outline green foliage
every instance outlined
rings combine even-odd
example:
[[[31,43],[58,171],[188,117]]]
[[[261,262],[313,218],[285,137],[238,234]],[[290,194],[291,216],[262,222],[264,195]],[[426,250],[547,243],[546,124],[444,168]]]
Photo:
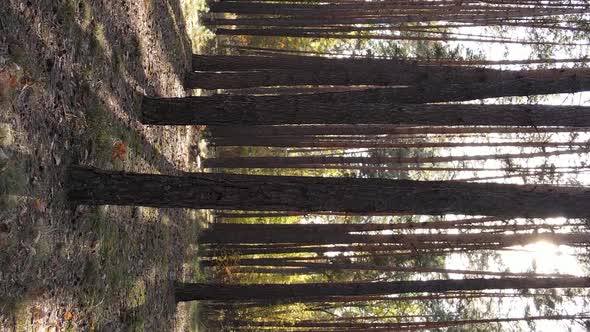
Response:
[[[215,41],[215,34],[201,24],[199,19],[201,14],[209,11],[206,0],[182,0],[181,3],[184,19],[186,26],[187,33],[192,42],[192,52],[198,54],[203,53],[204,49]]]

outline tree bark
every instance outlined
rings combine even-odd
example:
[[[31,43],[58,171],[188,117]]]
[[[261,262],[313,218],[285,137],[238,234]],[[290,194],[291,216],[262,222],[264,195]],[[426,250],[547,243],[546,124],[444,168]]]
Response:
[[[336,178],[281,176],[258,176],[254,175],[191,173],[184,176],[173,176],[104,171],[77,167],[69,169],[67,198],[73,203],[90,204],[136,205],[169,208],[175,207],[229,210],[282,211],[328,211],[364,213],[368,212],[405,213],[432,215],[454,214],[528,218],[563,217],[573,218],[590,216],[590,210],[585,202],[590,201],[590,191],[584,188],[526,185],[432,181],[416,181],[357,178]]]
[[[387,266],[369,263],[325,263],[298,261],[291,261],[284,264],[275,266],[271,265],[264,265],[266,268],[244,268],[246,272],[259,273],[275,273],[279,274],[287,272],[294,274],[300,269],[301,274],[308,273],[320,273],[332,270],[347,270],[388,272],[399,273],[408,273],[412,275],[423,273],[458,274],[484,276],[507,277],[574,277],[570,275],[555,273],[526,273],[473,270],[450,269],[431,267],[409,267]]]
[[[590,147],[590,142],[573,142],[519,141],[493,142],[431,142],[427,141],[418,143],[398,140],[375,137],[371,139],[357,139],[349,138],[345,139],[319,138],[280,138],[237,137],[235,138],[220,138],[211,140],[211,144],[215,146],[251,146],[274,147],[311,147],[315,148],[319,147],[328,148],[327,151],[340,148],[347,149],[356,149],[367,148],[363,152],[371,152],[371,149],[387,148],[396,149],[407,149],[416,148],[420,149],[433,148],[452,148],[475,147],[529,147],[546,148],[551,147],[555,148],[564,147]],[[321,152],[326,150],[299,149],[294,151],[289,150],[290,153],[298,153]],[[347,152],[338,152],[341,154],[347,154]]]
[[[356,164],[360,164],[373,166],[388,165],[388,166],[410,164],[421,164],[428,163],[432,164],[462,161],[521,159],[527,158],[546,157],[560,155],[588,153],[590,149],[585,148],[570,150],[563,150],[545,151],[526,153],[509,153],[503,154],[481,155],[443,156],[421,157],[400,157],[378,156],[359,157],[337,156],[333,157],[320,155],[288,157],[224,157],[207,159],[203,161],[203,168],[273,168],[312,169],[316,168],[325,169],[345,169]]]
[[[200,98],[211,98],[209,97],[175,98],[153,98],[145,97],[142,104],[143,122],[147,124],[170,125],[210,125],[219,126],[244,125],[324,124],[380,124],[424,126],[534,126],[590,127],[590,107],[574,106],[518,105],[467,105],[463,104],[447,105],[399,105],[350,102],[345,104],[322,103],[300,100],[295,96],[291,96],[293,103],[287,103],[280,106],[274,103],[256,103],[255,98],[250,102],[231,107],[224,103],[202,107]],[[226,102],[232,104],[232,97]]]
[[[191,88],[220,89],[235,89],[268,86],[327,85],[381,85],[385,86],[425,84],[457,83],[466,84],[473,82],[478,82],[516,79],[522,77],[522,72],[471,67],[436,66],[432,65],[426,66],[414,65],[409,61],[398,60],[349,58],[349,59],[308,56],[279,55],[275,56],[215,56],[193,55],[193,72],[188,72],[186,80],[186,87]]]
[[[576,131],[590,131],[590,127],[580,127],[576,128],[564,127],[524,127],[472,126],[450,127],[431,126],[411,127],[395,125],[381,124],[377,125],[365,124],[355,124],[353,125],[286,125],[282,126],[270,125],[248,126],[213,126],[208,128],[213,138],[226,138],[230,137],[236,139],[247,137],[253,137],[271,139],[282,137],[283,138],[311,138],[307,136],[338,135],[388,135],[396,137],[400,135],[426,135],[430,134],[443,135],[474,134],[505,133],[553,133],[564,132],[568,133]]]
[[[590,69],[559,69],[522,72],[522,78],[466,84],[427,84],[416,86],[390,88],[374,88],[361,91],[339,92],[295,95],[261,96],[220,95],[205,97],[166,98],[157,99],[145,97],[142,104],[142,123],[147,124],[216,124],[204,121],[195,114],[206,114],[210,117],[223,114],[221,125],[242,124],[249,120],[249,124],[263,124],[265,120],[257,118],[261,114],[267,115],[271,113],[276,114],[306,111],[310,109],[317,111],[323,108],[328,108],[330,115],[337,107],[357,109],[359,103],[388,104],[414,104],[474,100],[479,99],[512,96],[524,96],[541,94],[569,93],[590,90]]]
[[[177,302],[199,300],[234,301],[267,300],[294,299],[303,302],[310,298],[337,296],[356,296],[402,294],[411,293],[498,289],[536,289],[559,288],[581,288],[590,287],[590,278],[580,277],[571,277],[569,278],[516,278],[494,279],[433,280],[423,281],[374,282],[370,283],[357,282],[345,283],[316,283],[294,284],[258,284],[240,285],[189,283],[178,283],[175,288],[175,298]]]
[[[344,332],[352,331],[357,332],[369,332],[373,331],[377,332],[392,331],[408,331],[438,329],[449,327],[468,325],[488,324],[508,322],[550,320],[566,320],[585,319],[589,316],[581,315],[552,315],[548,316],[536,316],[486,319],[474,319],[439,321],[434,321],[430,320],[424,321],[388,322],[386,318],[377,316],[367,318],[371,322],[360,322],[354,317],[346,317],[341,319],[321,320],[304,320],[292,322],[286,321],[242,321],[230,322],[230,324],[241,325],[251,327],[298,327],[319,328],[321,329],[305,330],[309,331]],[[321,328],[327,328],[326,330]]]
[[[458,234],[377,234],[361,234],[333,231],[312,232],[308,231],[291,231],[282,232],[270,231],[244,231],[237,233],[204,232],[200,239],[202,243],[216,243],[257,244],[282,243],[311,245],[322,244],[347,244],[376,243],[383,244],[390,243],[401,249],[426,248],[433,246],[437,248],[444,248],[461,247],[476,244],[487,244],[507,246],[524,245],[541,241],[546,241],[551,243],[567,245],[577,245],[590,243],[590,234],[582,233],[522,233],[512,234],[480,233]]]

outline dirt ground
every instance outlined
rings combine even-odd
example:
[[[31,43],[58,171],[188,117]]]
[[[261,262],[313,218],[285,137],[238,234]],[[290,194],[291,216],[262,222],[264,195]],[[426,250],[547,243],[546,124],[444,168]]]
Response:
[[[192,47],[186,29],[184,7],[178,0],[28,0],[2,0],[0,7],[0,331],[127,331],[144,330],[148,331],[195,330],[198,324],[198,308],[196,304],[175,306],[172,296],[172,280],[195,281],[203,278],[197,267],[196,233],[209,216],[206,212],[106,206],[101,207],[71,206],[65,201],[66,173],[71,164],[90,165],[106,169],[171,174],[197,170],[191,147],[197,142],[199,130],[192,127],[146,127],[137,122],[141,96],[185,96],[182,81],[189,64]]]

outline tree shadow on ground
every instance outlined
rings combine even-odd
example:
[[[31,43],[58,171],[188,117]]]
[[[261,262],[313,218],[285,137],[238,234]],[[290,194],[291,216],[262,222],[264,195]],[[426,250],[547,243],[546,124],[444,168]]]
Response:
[[[174,324],[171,278],[191,278],[182,263],[195,261],[195,239],[203,214],[181,209],[164,210],[128,207],[71,208],[65,199],[67,165],[83,164],[130,171],[180,174],[187,170],[186,147],[193,138],[191,128],[146,128],[138,122],[140,100],[144,94],[174,96],[184,95],[182,84],[191,48],[182,24],[183,20],[179,1],[156,2],[67,0],[28,2],[24,5],[15,0],[0,4],[0,34],[8,44],[10,61],[19,65],[25,74],[7,108],[0,112],[0,121],[9,123],[18,133],[15,153],[28,157],[20,168],[29,180],[24,183],[23,199],[10,209],[10,218],[1,221],[9,230],[6,243],[1,242],[0,267],[10,281],[0,288],[0,325],[23,329],[52,326],[76,328],[170,330]],[[114,155],[113,147],[118,142],[125,143],[125,157]]]

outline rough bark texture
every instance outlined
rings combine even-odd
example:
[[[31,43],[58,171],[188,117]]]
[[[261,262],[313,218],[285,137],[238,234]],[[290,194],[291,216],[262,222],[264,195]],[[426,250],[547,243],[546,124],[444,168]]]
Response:
[[[353,149],[367,148],[364,152],[378,152],[370,149],[383,148],[395,148],[404,149],[417,148],[421,149],[432,148],[480,147],[536,147],[540,148],[555,147],[583,147],[590,146],[588,142],[546,142],[540,141],[534,142],[518,141],[496,142],[485,143],[477,142],[428,142],[414,143],[400,142],[395,139],[385,139],[377,137],[371,139],[351,138],[342,139],[322,138],[285,138],[279,137],[273,138],[265,137],[261,138],[257,137],[238,137],[232,138],[219,138],[215,139],[210,142],[211,146],[253,146],[276,147],[327,148],[328,149],[305,149],[289,150],[289,153],[305,153],[321,151],[329,151],[336,148]],[[331,156],[348,154],[347,152],[334,152],[329,155]]]
[[[186,88],[225,89],[234,89],[267,86],[316,85],[412,85],[426,83],[431,84],[447,82],[465,83],[512,79],[523,77],[522,72],[471,67],[435,66],[422,66],[414,64],[410,61],[378,59],[344,59],[310,56],[294,56],[290,55],[268,56],[232,56],[214,55],[210,56],[193,55],[193,68],[196,72],[187,73],[186,82]]]
[[[348,68],[366,68],[379,69],[383,70],[383,67],[392,66],[396,69],[404,68],[409,70],[419,65],[416,61],[411,61],[400,59],[378,59],[356,58],[332,58],[321,56],[274,55],[269,56],[215,55],[193,55],[192,60],[192,69],[195,71],[234,71],[257,70],[279,69],[286,70],[313,70],[318,68],[318,66],[325,70],[329,69],[334,70],[345,70]],[[453,66],[446,66],[445,68],[456,68]],[[481,70],[482,73],[487,70]]]
[[[431,134],[446,135],[469,134],[500,133],[544,133],[571,132],[575,130],[569,127],[525,127],[473,126],[451,127],[430,126],[416,127],[406,127],[397,125],[379,124],[380,125],[370,124],[340,125],[329,124],[325,125],[291,125],[277,126],[270,125],[248,126],[211,126],[208,130],[214,138],[237,138],[254,136],[258,138],[262,137],[275,138],[279,137],[288,138],[305,138],[305,136],[326,135],[381,135],[386,134],[391,136]],[[590,131],[588,127],[574,128],[580,131]]]
[[[228,234],[222,234],[215,232],[205,232],[200,238],[202,243],[242,243],[259,244],[278,243],[305,244],[311,245],[316,244],[343,244],[378,243],[383,244],[388,243],[393,244],[397,247],[420,248],[434,246],[440,248],[450,248],[481,244],[498,245],[502,246],[523,245],[543,241],[557,244],[582,245],[590,243],[590,235],[583,233],[561,234],[546,233],[536,234],[499,234],[491,233],[469,234],[445,234],[439,235],[421,234],[407,235],[403,234],[375,235],[357,234],[337,231],[331,232],[327,231],[319,232],[294,231],[276,232],[266,231],[244,232]]]
[[[401,294],[419,292],[440,292],[470,290],[501,289],[525,289],[590,287],[590,278],[520,278],[486,279],[439,280],[359,283],[317,283],[295,284],[267,284],[245,285],[207,284],[198,283],[190,284],[177,284],[175,291],[176,301],[208,300],[229,301],[296,299],[304,303],[307,298],[316,298],[320,296],[355,296]]]
[[[540,94],[571,93],[590,89],[590,70],[582,69],[560,69],[526,72],[522,72],[522,78],[467,84],[428,84],[408,87],[386,88],[374,88],[361,91],[322,93],[302,95],[259,96],[221,95],[206,97],[192,97],[173,99],[159,99],[145,98],[142,105],[143,123],[148,124],[195,124],[194,112],[213,115],[221,114],[239,117],[225,124],[243,123],[249,119],[250,124],[258,124],[261,111],[265,118],[271,110],[277,113],[303,110],[328,108],[329,113],[336,107],[349,108],[348,104],[363,103],[404,103],[411,104],[473,100],[477,99],[510,96],[523,96]],[[213,123],[198,123],[203,124],[215,124]]]
[[[104,171],[74,167],[69,172],[68,197],[73,203],[86,204],[136,205],[158,207],[212,208],[219,209],[269,211],[313,211],[410,213],[432,215],[455,214],[501,216],[506,217],[589,217],[590,213],[587,203],[590,199],[590,190],[582,188],[481,183],[471,183],[432,181],[415,181],[380,179],[303,177],[262,176],[229,174],[188,174],[184,176],[153,175]]]
[[[314,102],[294,96],[283,96],[286,101],[292,98],[292,102],[279,105],[261,100],[259,104],[253,96],[251,102],[233,104],[231,97],[226,102],[206,103],[205,97],[187,98],[153,98],[145,97],[142,105],[143,122],[147,124],[172,125],[212,125],[216,126],[239,125],[321,124],[387,124],[410,125],[449,126],[554,126],[585,127],[590,126],[590,107],[570,106],[522,105],[407,105],[398,105],[351,102],[345,104],[335,103]]]

